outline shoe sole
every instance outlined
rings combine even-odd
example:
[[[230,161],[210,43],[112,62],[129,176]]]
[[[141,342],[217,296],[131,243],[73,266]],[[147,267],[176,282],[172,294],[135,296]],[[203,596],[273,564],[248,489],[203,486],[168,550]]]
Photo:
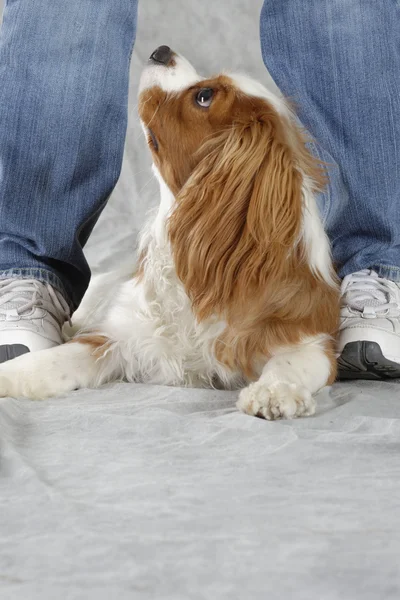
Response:
[[[388,379],[400,378],[400,365],[385,358],[378,343],[369,341],[359,341],[347,343],[338,359],[338,379],[342,380],[357,379],[379,380]]]
[[[24,345],[20,344],[14,344],[10,345],[0,345],[0,363],[2,363],[22,355],[30,352],[29,348]]]

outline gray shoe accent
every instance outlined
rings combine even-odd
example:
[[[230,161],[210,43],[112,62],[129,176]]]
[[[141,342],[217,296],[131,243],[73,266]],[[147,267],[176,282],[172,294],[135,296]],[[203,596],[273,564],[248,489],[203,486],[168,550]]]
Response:
[[[19,356],[30,352],[29,348],[24,345],[20,344],[15,344],[11,345],[0,345],[0,363],[2,363]]]
[[[355,379],[381,380],[386,379],[400,378],[400,365],[385,358],[378,343],[369,341],[361,341],[347,343],[338,359],[338,378],[342,380]]]

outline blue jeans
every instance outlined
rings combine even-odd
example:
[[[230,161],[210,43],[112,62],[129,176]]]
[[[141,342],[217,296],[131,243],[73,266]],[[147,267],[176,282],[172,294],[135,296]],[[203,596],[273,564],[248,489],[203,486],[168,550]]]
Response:
[[[0,39],[0,277],[27,277],[49,282],[65,296],[73,309],[77,307],[89,283],[90,271],[82,250],[119,177],[122,161],[127,122],[129,64],[136,30],[137,0],[9,0],[6,5]]]
[[[126,130],[129,62],[135,35],[137,0],[14,0],[6,5],[0,41],[0,277],[32,277],[49,282],[65,295],[73,309],[78,305],[88,285],[90,274],[82,249],[119,176]],[[261,42],[264,61],[281,90],[297,103],[298,113],[317,141],[312,147],[319,157],[329,163],[330,184],[320,199],[321,211],[333,245],[334,258],[341,276],[365,268],[373,268],[385,277],[400,281],[400,93],[399,85],[400,61],[399,3],[395,0],[265,0],[261,16]]]
[[[325,194],[321,195],[320,208],[333,248],[333,255],[340,277],[365,268],[372,268],[385,278],[400,282],[400,1],[394,0],[265,0],[261,15],[260,33],[263,59],[272,76],[284,94],[294,101],[301,121],[317,141],[313,148],[319,157],[329,164],[330,181]]]

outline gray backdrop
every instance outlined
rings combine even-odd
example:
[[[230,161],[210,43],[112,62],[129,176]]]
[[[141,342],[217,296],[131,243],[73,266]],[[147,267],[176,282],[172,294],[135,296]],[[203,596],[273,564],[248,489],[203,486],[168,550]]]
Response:
[[[0,400],[0,598],[14,600],[134,600],[242,600],[399,600],[400,512],[400,399],[397,384],[360,382],[352,384],[338,384],[320,394],[316,417],[290,422],[269,423],[236,413],[235,393],[123,384],[108,386],[98,391],[84,390],[59,399],[42,402],[8,399]],[[262,79],[267,77],[261,61],[258,38],[259,0],[141,0],[137,41],[132,63],[130,116],[122,178],[88,245],[87,254],[92,267],[98,271],[115,264],[134,247],[137,231],[148,208],[157,201],[157,191],[148,169],[149,159],[136,115],[136,88],[141,67],[153,48],[165,42],[186,55],[205,74],[227,67],[244,70]]]

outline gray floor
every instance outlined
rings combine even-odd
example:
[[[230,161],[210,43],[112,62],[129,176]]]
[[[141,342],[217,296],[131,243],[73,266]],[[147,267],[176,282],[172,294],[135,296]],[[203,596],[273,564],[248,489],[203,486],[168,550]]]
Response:
[[[236,413],[234,393],[121,384],[94,391],[77,392],[64,399],[38,403],[8,399],[0,401],[0,598],[9,600],[165,599],[372,600],[397,600],[400,596],[400,388],[395,384],[350,383],[322,392],[316,417],[292,422],[269,423]],[[266,75],[259,53],[257,20],[261,1],[142,0],[136,49],[133,58],[129,129],[122,178],[90,241],[87,254],[95,271],[111,266],[134,247],[137,232],[148,208],[157,201],[157,191],[148,169],[149,160],[136,118],[135,93],[141,65],[154,47],[165,42],[188,56],[204,74],[226,67],[244,70],[264,79]]]

